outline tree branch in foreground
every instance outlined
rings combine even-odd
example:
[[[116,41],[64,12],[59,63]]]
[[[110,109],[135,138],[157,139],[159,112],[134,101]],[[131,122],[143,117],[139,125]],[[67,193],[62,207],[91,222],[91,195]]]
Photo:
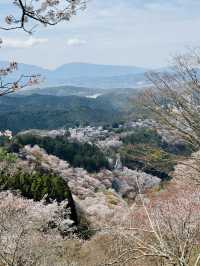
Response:
[[[27,33],[31,34],[35,28],[39,24],[46,26],[53,26],[63,21],[69,21],[79,10],[83,10],[86,8],[86,4],[87,0],[28,0],[30,1],[24,0],[13,0],[13,4],[16,8],[16,13],[5,16],[5,20],[6,26],[0,28],[4,30],[11,30],[22,29]],[[28,23],[33,23],[32,26],[28,27]]]

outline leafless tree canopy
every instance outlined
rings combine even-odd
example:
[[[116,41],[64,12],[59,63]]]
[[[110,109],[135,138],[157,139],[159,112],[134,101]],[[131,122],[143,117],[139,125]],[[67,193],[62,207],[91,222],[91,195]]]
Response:
[[[111,232],[115,240],[114,249],[115,253],[111,252],[112,259],[103,265],[107,266],[111,265],[116,266],[130,266],[134,265],[141,266],[147,265],[168,266],[190,266],[188,265],[198,266],[200,262],[199,245],[200,222],[199,217],[199,209],[200,205],[199,196],[199,188],[191,187],[185,185],[180,187],[172,185],[168,191],[167,190],[153,199],[146,200],[140,193],[140,202],[137,207],[137,203],[132,208],[132,212],[128,220],[131,226],[124,227],[121,231],[120,228]]]
[[[148,78],[152,83],[152,89],[147,89],[142,98],[142,100],[148,111],[152,112],[161,129],[169,131],[170,133],[179,137],[192,145],[194,149],[198,149],[200,146],[200,74],[199,70],[200,62],[200,57],[198,52],[194,51],[174,58],[173,67],[165,72],[157,73],[153,72],[148,74]]]

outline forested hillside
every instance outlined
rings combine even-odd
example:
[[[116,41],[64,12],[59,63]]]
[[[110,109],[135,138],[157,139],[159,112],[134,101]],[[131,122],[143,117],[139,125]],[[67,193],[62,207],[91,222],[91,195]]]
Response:
[[[179,0],[160,1],[156,0],[113,0],[109,1],[105,0],[0,0],[0,50],[1,54],[0,69],[0,266],[200,266],[200,70],[200,50],[191,48],[185,53],[177,54],[183,47],[198,44],[199,17],[200,1],[194,0],[183,1]],[[166,57],[176,52],[171,63],[167,66]]]
[[[65,97],[46,96],[38,95],[31,95],[33,96],[21,97],[5,97],[0,100],[0,130],[7,129],[8,128],[14,132],[33,128],[40,129],[52,129],[62,127],[70,127],[82,124],[82,125],[91,124],[102,125],[120,120],[121,115],[120,111],[113,106],[109,99],[91,99],[84,97],[71,96]]]

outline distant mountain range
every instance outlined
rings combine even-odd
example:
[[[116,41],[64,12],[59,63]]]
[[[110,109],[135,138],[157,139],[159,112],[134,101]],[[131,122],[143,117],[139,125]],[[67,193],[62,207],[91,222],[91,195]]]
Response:
[[[25,64],[20,63],[17,71],[10,76],[8,81],[13,81],[22,74],[41,74],[45,79],[44,83],[41,85],[42,87],[51,86],[57,86],[66,85],[93,88],[102,88],[106,89],[117,88],[125,88],[129,87],[131,88],[144,86],[147,82],[145,78],[145,73],[148,69],[138,67],[130,66],[105,65],[101,65],[85,63],[73,63],[65,64],[61,66],[54,70],[50,70],[46,69],[36,66]],[[6,66],[8,62],[0,61],[0,66]]]

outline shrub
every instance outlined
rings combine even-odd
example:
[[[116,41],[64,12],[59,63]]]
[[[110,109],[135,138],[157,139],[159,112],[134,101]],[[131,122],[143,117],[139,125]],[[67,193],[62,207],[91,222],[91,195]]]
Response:
[[[21,168],[14,172],[8,169],[9,166],[5,167],[7,168],[1,169],[0,176],[0,186],[1,190],[19,190],[24,197],[36,200],[37,201],[41,200],[45,195],[48,202],[50,199],[54,200],[54,199],[60,202],[69,197],[68,190],[69,190],[64,180],[60,177],[52,173],[40,173],[39,171],[35,171],[30,173],[24,172]]]
[[[144,144],[148,144],[159,147],[160,146],[161,146],[162,141],[162,137],[156,132],[157,131],[152,129],[146,128],[136,128],[132,134],[127,136],[123,138],[122,137],[122,141],[126,144],[137,144],[141,143]]]

